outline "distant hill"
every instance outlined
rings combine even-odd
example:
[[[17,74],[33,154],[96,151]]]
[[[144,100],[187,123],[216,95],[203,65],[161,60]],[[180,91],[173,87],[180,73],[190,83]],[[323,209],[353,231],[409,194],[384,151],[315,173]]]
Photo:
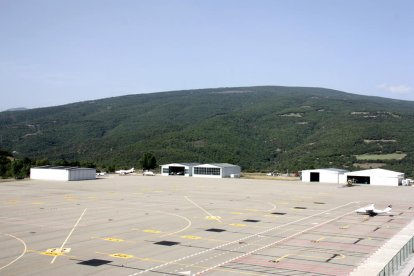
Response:
[[[20,111],[27,110],[27,108],[23,107],[19,107],[15,108],[11,108],[6,110],[7,111]]]
[[[398,170],[413,175],[414,143],[412,137],[414,126],[414,102],[395,100],[351,94],[329,89],[315,88],[263,86],[193,90],[131,95],[70,104],[61,106],[0,113],[0,148],[17,152],[30,158],[41,158],[90,161],[102,166],[134,166],[144,152],[153,152],[159,163],[176,162],[227,162],[241,165],[244,170],[265,170],[292,171],[320,167],[359,168],[380,167]]]

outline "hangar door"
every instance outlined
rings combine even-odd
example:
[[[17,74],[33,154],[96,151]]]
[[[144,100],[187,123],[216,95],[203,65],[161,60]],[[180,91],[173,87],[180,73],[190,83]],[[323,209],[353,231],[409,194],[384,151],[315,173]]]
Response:
[[[347,182],[349,183],[360,184],[370,184],[370,177],[368,176],[349,176],[348,174],[347,178]]]
[[[185,172],[185,167],[183,166],[170,166],[169,169],[169,175],[179,175],[184,176]]]
[[[310,175],[310,182],[319,182],[320,180],[320,173],[318,172],[311,172]]]

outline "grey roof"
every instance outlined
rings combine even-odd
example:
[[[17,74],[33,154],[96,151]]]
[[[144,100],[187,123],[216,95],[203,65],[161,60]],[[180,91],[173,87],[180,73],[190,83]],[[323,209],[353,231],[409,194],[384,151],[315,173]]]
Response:
[[[209,165],[210,165],[218,167],[240,167],[237,165],[235,165],[227,163],[206,163],[208,164],[203,164],[198,166]]]

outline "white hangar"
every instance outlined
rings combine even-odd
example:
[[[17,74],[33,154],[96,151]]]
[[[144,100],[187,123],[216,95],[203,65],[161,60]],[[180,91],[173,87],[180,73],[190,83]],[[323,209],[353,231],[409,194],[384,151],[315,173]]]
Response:
[[[241,170],[240,166],[230,164],[226,163],[213,163],[211,164],[204,164],[198,165],[193,167],[193,177],[208,177],[217,178],[236,177],[240,177]]]
[[[30,178],[38,180],[51,180],[66,181],[70,181],[89,180],[96,179],[96,169],[90,168],[69,167],[63,166],[52,166],[48,165],[48,166],[35,167],[30,169]]]
[[[404,173],[397,172],[378,168],[379,169],[373,169],[365,170],[350,172],[345,173],[345,181],[356,184],[367,184],[371,185],[392,186],[397,186],[402,185],[402,181],[404,178]]]
[[[343,175],[348,172],[347,170],[332,168],[325,168],[327,169],[323,169],[303,170],[301,173],[301,178],[302,182],[310,182],[331,183],[342,183],[344,178]]]
[[[193,171],[193,167],[200,164],[201,163],[171,163],[173,164],[169,164],[161,165],[161,175],[165,176],[172,175],[191,176]]]

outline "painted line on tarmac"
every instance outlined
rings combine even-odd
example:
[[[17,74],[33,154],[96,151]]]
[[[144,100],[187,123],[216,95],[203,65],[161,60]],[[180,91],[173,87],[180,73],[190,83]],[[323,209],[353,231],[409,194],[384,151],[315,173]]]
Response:
[[[17,261],[24,256],[27,250],[27,246],[25,242],[21,239],[10,234],[3,234],[5,235],[13,238],[17,240],[22,243],[24,247],[23,251],[19,256],[9,263],[1,267],[0,266],[0,270],[1,270],[11,265]]]
[[[275,210],[276,209],[276,205],[270,202],[267,203],[273,207],[273,208],[266,211],[266,212],[270,212]]]
[[[72,234],[82,218],[85,213],[87,209],[86,207],[84,210],[77,221],[68,235],[64,241],[60,248],[61,251],[62,249],[65,245]],[[52,259],[51,263],[52,265],[57,257],[58,256],[56,256]]]
[[[216,216],[213,215],[206,210],[202,207],[197,204],[188,197],[189,196],[184,196],[184,198],[198,208],[204,212],[210,217],[214,217],[217,221],[221,222],[220,217]]]
[[[284,238],[277,241],[264,246],[251,251],[237,257],[233,258],[204,270],[196,273],[193,275],[200,275],[205,273],[216,268],[231,262],[238,259],[242,258],[255,253],[256,252],[263,250],[267,248],[275,245],[302,234],[318,227],[322,226],[331,222],[339,219],[354,212],[354,210],[344,214],[314,226],[308,228],[298,232],[294,234]]]
[[[265,230],[258,233],[247,236],[234,241],[223,244],[203,251],[174,260],[155,267],[149,268],[145,270],[128,275],[131,276],[135,276],[141,274],[158,269],[162,267],[182,261],[208,252],[236,243],[238,243],[247,239],[252,238],[271,231],[308,219],[319,215],[324,214],[343,207],[353,204],[358,203],[357,201],[353,201],[348,203],[319,213],[306,217],[297,220]],[[320,226],[323,224],[319,224],[310,228],[312,229]],[[261,248],[265,248],[270,246],[274,244],[272,244]],[[353,210],[347,214],[354,212]],[[342,215],[341,217],[346,216]],[[210,270],[216,267],[209,269]],[[241,257],[237,257],[236,259]]]
[[[161,213],[162,213],[175,216],[183,219],[187,221],[187,225],[183,228],[177,231],[170,233],[165,234],[160,236],[160,237],[164,237],[174,235],[182,232],[186,230],[191,227],[192,223],[191,220],[183,216],[176,214],[170,213],[159,211],[156,212]]]

